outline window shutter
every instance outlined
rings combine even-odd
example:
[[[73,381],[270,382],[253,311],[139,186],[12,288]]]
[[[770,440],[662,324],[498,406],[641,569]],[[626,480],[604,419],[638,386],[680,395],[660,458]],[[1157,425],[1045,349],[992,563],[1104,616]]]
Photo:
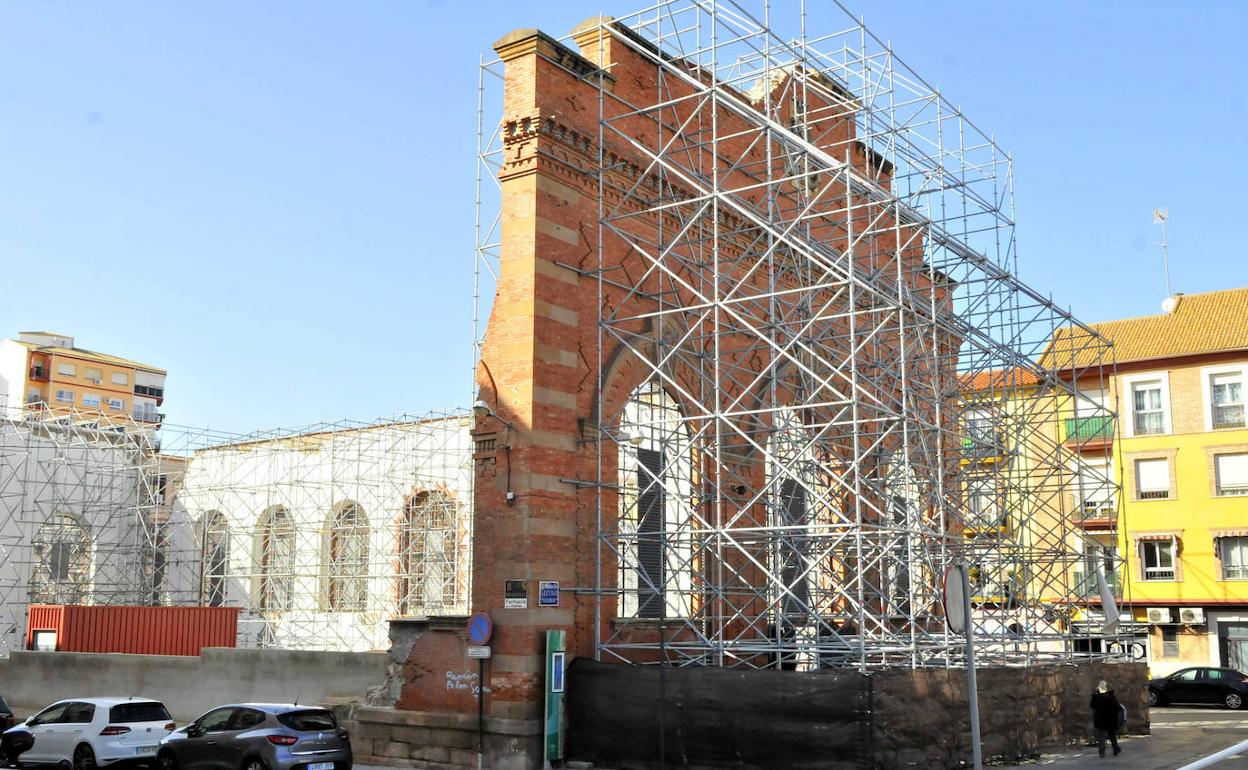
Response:
[[[639,448],[637,452],[638,460],[637,477],[638,499],[638,618],[664,618],[666,608],[663,541],[665,524],[663,477],[663,454],[659,451]]]
[[[1217,485],[1220,491],[1230,489],[1243,490],[1248,488],[1248,453],[1241,454],[1225,454],[1216,456],[1216,463]]]
[[[1141,493],[1154,492],[1168,492],[1170,487],[1169,468],[1169,461],[1165,459],[1136,460],[1137,481],[1138,489]]]

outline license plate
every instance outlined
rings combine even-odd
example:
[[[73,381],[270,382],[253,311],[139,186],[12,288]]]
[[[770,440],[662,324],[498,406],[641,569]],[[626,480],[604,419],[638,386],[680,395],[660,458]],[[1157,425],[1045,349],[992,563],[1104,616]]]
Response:
[[[135,748],[135,754],[154,754],[159,746],[156,745],[143,745]]]
[[[331,762],[321,762],[319,763],[311,763],[306,766],[306,770],[334,770],[335,763]]]

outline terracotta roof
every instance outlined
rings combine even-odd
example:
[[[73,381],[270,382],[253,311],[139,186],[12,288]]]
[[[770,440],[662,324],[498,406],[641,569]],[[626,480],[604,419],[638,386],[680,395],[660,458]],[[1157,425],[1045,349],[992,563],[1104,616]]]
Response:
[[[1091,324],[1090,328],[1114,344],[1114,356],[1118,363],[1163,359],[1191,355],[1248,350],[1248,287],[1181,296],[1174,312]],[[1082,329],[1073,335],[1069,326],[1055,332],[1053,343],[1045,355],[1046,359],[1055,352],[1059,353],[1056,361],[1045,362],[1061,368],[1069,367],[1073,355],[1075,367],[1095,364],[1099,356],[1098,347]]]
[[[1007,369],[993,369],[959,375],[961,387],[965,390],[974,391],[992,390],[1036,386],[1039,382],[1039,378],[1035,373],[1027,369],[1019,368],[1009,368]]]

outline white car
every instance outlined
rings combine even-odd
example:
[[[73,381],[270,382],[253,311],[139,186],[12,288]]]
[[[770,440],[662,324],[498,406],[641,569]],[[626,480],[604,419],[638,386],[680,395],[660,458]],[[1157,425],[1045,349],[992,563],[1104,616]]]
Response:
[[[19,756],[22,765],[72,765],[73,770],[90,770],[124,761],[150,761],[154,759],[162,739],[174,729],[175,725],[164,705],[158,701],[133,696],[126,697],[69,699],[58,701],[24,722],[6,731],[5,736],[23,731],[34,737],[33,746]]]

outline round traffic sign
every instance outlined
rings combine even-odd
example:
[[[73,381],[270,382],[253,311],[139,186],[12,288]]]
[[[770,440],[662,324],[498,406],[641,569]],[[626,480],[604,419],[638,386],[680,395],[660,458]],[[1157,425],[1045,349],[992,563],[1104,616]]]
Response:
[[[492,636],[493,625],[490,616],[484,612],[479,612],[472,615],[468,622],[467,630],[470,641],[476,645],[486,645]]]
[[[944,577],[943,603],[946,620],[951,631],[955,633],[962,633],[966,630],[967,621],[965,607],[965,593],[962,566],[956,564],[949,567],[946,571]]]

